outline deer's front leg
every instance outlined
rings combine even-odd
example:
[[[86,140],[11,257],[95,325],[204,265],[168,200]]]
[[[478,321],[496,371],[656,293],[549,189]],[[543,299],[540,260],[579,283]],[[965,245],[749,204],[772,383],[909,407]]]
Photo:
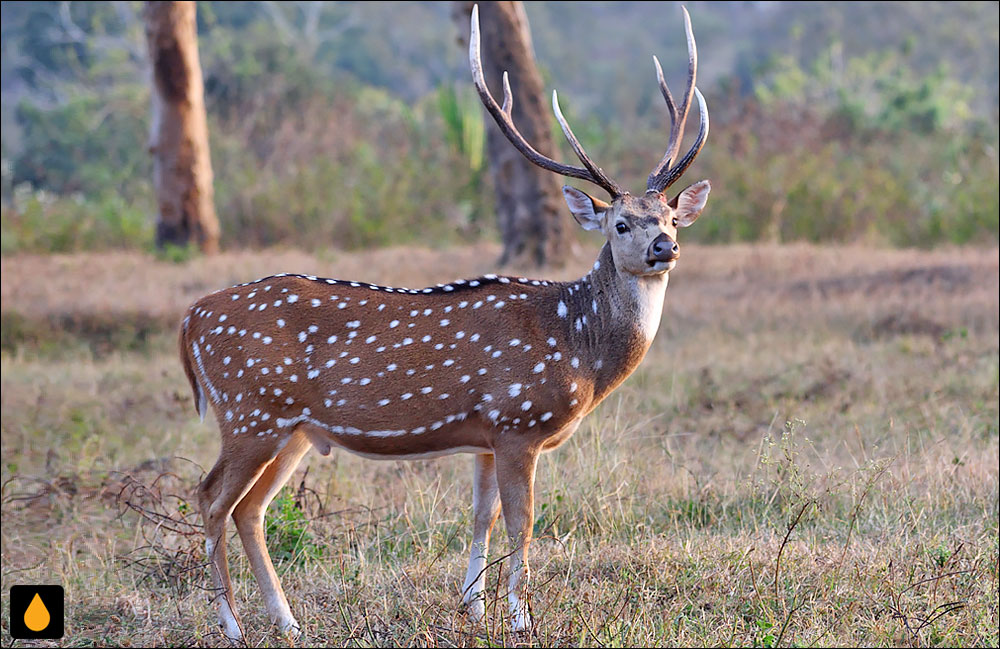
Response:
[[[513,552],[511,556],[508,596],[512,630],[524,631],[530,628],[531,623],[526,598],[529,575],[527,553],[532,534],[533,518],[533,486],[538,450],[519,441],[507,439],[505,445],[495,448],[496,475],[505,522]]]
[[[492,528],[500,514],[500,496],[497,484],[494,456],[490,454],[475,455],[473,485],[473,537],[467,573],[463,584],[463,603],[467,605],[470,617],[477,623],[485,618],[485,571]]]

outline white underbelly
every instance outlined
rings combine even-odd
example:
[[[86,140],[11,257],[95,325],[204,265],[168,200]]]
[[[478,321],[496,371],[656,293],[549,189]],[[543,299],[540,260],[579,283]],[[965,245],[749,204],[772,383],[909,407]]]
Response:
[[[488,453],[492,453],[492,449],[475,446],[464,446],[424,452],[395,454],[375,453],[364,452],[350,448],[341,444],[340,445],[335,438],[332,441],[339,447],[355,455],[374,460],[406,460],[431,459],[461,453],[479,454]]]

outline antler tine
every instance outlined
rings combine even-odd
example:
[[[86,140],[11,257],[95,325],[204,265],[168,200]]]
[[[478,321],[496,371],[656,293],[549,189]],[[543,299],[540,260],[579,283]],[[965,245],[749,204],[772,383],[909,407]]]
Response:
[[[688,48],[689,60],[687,85],[684,97],[680,107],[677,122],[672,130],[676,132],[671,134],[672,147],[670,158],[675,159],[679,151],[694,90],[696,86],[697,58],[697,49],[689,14],[686,8],[682,6],[684,18],[686,39]]]
[[[653,61],[656,72],[658,84],[667,106],[671,123],[670,134],[673,139],[675,126],[677,122],[677,108],[671,92],[668,87],[664,77],[661,65],[656,55],[653,55]],[[673,149],[673,140],[668,141],[668,147],[666,152],[660,162],[649,175],[647,183],[647,192],[656,191],[654,188],[657,176],[661,173],[663,169],[669,169],[673,156],[677,154]]]
[[[506,71],[503,76],[504,94],[504,102],[502,108],[495,100],[487,87],[481,59],[480,30],[478,12],[478,4],[472,9],[469,48],[469,58],[475,87],[483,103],[505,136],[529,161],[538,166],[561,175],[576,178],[590,182],[603,188],[616,198],[625,192],[592,163],[572,133],[556,105],[557,117],[571,145],[586,167],[562,164],[540,153],[532,147],[520,133],[514,124],[511,113],[513,104],[513,99]]]
[[[653,55],[653,60],[656,71],[658,83],[659,87],[667,105],[671,121],[671,131],[676,118],[676,114],[677,108],[671,93],[666,83],[663,73],[661,65],[656,55]]]
[[[508,117],[512,117],[513,99],[512,93],[509,82],[508,72],[505,70],[502,75],[504,94],[504,101],[502,106],[502,110]]]
[[[662,174],[662,179],[658,178],[656,183],[646,191],[662,191],[675,182],[687,169],[693,162],[695,158],[703,147],[709,131],[709,116],[705,99],[698,89],[694,87],[694,93],[697,97],[699,104],[701,125],[696,141],[681,160],[674,166]]]
[[[659,86],[667,104],[671,119],[671,126],[667,149],[661,161],[648,177],[647,191],[661,191],[671,184],[663,181],[668,177],[672,178],[671,183],[678,178],[680,174],[674,174],[671,165],[679,152],[690,107],[692,95],[696,92],[697,48],[688,11],[682,5],[689,58],[687,85],[681,106],[677,108],[665,81],[658,59],[654,55],[654,62]],[[685,167],[693,160],[692,156]]]
[[[589,157],[573,133],[561,110],[558,100],[557,90],[553,90],[552,100],[553,111],[561,127],[564,134],[577,156],[594,178],[596,183],[603,187],[613,196],[619,196],[625,193],[618,184],[606,175]]]

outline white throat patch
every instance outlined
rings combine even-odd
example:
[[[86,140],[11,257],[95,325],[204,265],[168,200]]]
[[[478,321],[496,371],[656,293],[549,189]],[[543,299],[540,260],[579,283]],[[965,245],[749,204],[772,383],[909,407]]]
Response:
[[[669,279],[669,272],[661,275],[650,277],[637,277],[635,283],[630,283],[635,293],[637,308],[637,319],[640,332],[647,342],[652,342],[657,332],[662,316],[665,294]]]

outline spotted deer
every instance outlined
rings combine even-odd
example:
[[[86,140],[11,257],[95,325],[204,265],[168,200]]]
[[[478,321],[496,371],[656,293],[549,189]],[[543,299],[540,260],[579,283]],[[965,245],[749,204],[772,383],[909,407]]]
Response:
[[[300,632],[270,560],[262,527],[265,509],[311,447],[326,456],[336,447],[373,459],[421,459],[457,453],[473,454],[473,543],[463,587],[463,602],[474,620],[483,620],[486,559],[491,530],[502,510],[513,550],[507,592],[512,629],[522,631],[532,624],[526,602],[528,546],[532,535],[534,474],[539,453],[557,448],[575,432],[584,418],[638,367],[658,330],[669,274],[678,260],[677,228],[691,226],[704,208],[711,187],[707,180],[692,184],[670,200],[663,193],[690,165],[705,142],[709,127],[707,107],[695,85],[696,47],[687,11],[683,14],[689,54],[687,90],[677,106],[654,56],[657,78],[672,121],[666,153],[649,176],[645,194],[632,197],[591,161],[570,129],[553,91],[553,112],[583,167],[562,164],[539,153],[520,135],[512,119],[512,93],[505,74],[503,106],[497,103],[486,86],[481,63],[478,9],[473,9],[469,50],[474,83],[485,106],[512,144],[535,164],[559,174],[596,184],[612,196],[609,204],[569,186],[562,188],[572,214],[585,230],[600,230],[607,239],[590,273],[571,283],[492,275],[419,289],[398,288],[304,275],[275,275],[213,293],[190,306],[180,332],[180,355],[202,419],[211,405],[221,432],[221,455],[198,488],[220,622],[227,637],[242,638],[226,559],[225,526],[232,515],[271,618],[283,632]],[[700,107],[700,131],[684,157],[678,157],[688,111],[694,96]]]

